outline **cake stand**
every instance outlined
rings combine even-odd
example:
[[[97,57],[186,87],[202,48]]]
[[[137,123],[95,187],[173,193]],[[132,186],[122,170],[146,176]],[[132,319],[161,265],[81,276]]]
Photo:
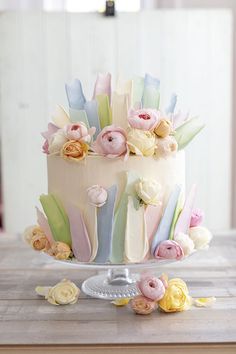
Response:
[[[161,274],[161,265],[176,262],[175,260],[164,260],[160,261],[152,260],[143,263],[113,264],[106,264],[84,263],[78,262],[75,260],[61,261],[57,260],[60,264],[69,265],[81,269],[87,269],[91,270],[102,271],[102,273],[88,278],[82,284],[82,289],[84,293],[92,297],[103,299],[111,300],[125,298],[131,298],[140,294],[140,293],[136,285],[136,283],[139,278],[140,269],[142,272],[148,269],[156,269],[160,268],[160,276]]]

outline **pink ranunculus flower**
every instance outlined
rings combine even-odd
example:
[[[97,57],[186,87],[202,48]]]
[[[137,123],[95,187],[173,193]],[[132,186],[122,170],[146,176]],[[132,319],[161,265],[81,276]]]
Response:
[[[196,227],[200,225],[202,223],[204,215],[203,211],[199,209],[194,209],[191,216],[190,227]]]
[[[161,242],[156,249],[154,253],[154,257],[158,259],[174,259],[179,260],[183,258],[184,257],[184,253],[182,247],[176,242],[171,240],[168,240]]]
[[[40,134],[45,138],[45,139],[44,143],[42,147],[43,152],[47,154],[49,154],[49,140],[52,136],[52,135],[56,133],[59,129],[55,124],[51,123],[49,123],[48,126],[48,130]]]
[[[134,128],[143,130],[148,131],[153,130],[159,121],[160,119],[160,112],[154,109],[141,109],[139,110],[130,110],[129,114],[128,121],[131,127]]]
[[[164,296],[165,292],[165,287],[163,282],[162,279],[160,279],[151,275],[146,274],[146,275],[141,276],[141,280],[137,282],[137,285],[141,293],[146,297],[154,301],[159,301]]]
[[[66,125],[63,129],[64,129],[65,135],[69,140],[75,140],[82,141],[88,143],[90,143],[93,136],[96,130],[95,126],[89,129],[86,126],[83,122],[76,122],[78,123],[74,123]]]
[[[127,157],[129,152],[127,144],[127,138],[126,133],[124,129],[116,126],[114,125],[109,125],[111,126],[106,126],[98,135],[96,140],[92,146],[93,150],[97,153],[107,157],[112,158],[124,156],[125,158]]]

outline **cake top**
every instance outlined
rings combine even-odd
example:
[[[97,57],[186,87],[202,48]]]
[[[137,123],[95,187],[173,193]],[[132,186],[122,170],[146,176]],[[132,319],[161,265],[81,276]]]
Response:
[[[62,106],[57,106],[56,110],[52,117],[52,121],[48,125],[48,130],[42,134],[45,139],[43,146],[43,152],[50,155],[59,155],[70,161],[80,161],[85,159],[87,155],[101,155],[107,158],[122,158],[126,161],[131,154],[145,157],[150,156],[154,158],[164,158],[174,155],[178,150],[182,150],[201,130],[204,126],[199,119],[180,112],[175,112],[177,98],[176,93],[172,95],[167,109],[160,107],[160,80],[147,74],[143,77],[137,77],[122,84],[118,82],[116,90],[111,93],[111,74],[98,74],[96,81],[92,99],[86,101],[80,80],[76,79],[70,84],[65,85],[69,106],[68,114]]]

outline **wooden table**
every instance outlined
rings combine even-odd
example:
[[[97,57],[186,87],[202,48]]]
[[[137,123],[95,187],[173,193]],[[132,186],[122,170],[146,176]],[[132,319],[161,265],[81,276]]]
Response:
[[[170,277],[181,277],[187,282],[191,295],[195,297],[215,296],[217,300],[212,308],[198,308],[194,307],[189,311],[173,314],[165,314],[157,311],[149,316],[137,316],[128,308],[117,308],[108,301],[93,299],[83,295],[77,304],[69,306],[53,306],[43,299],[37,296],[34,290],[37,285],[54,285],[63,278],[67,278],[75,282],[79,287],[84,279],[94,273],[67,267],[50,260],[46,264],[44,256],[33,251],[21,241],[20,237],[0,236],[0,353],[61,353],[114,353],[163,353],[197,353],[201,347],[201,353],[236,353],[236,233],[231,232],[215,236],[209,250],[194,255],[185,261],[163,266],[159,271],[167,273]]]

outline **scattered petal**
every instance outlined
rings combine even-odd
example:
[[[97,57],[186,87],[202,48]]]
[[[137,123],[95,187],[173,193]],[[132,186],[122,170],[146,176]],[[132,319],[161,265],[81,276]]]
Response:
[[[194,302],[193,302],[196,307],[210,307],[216,302],[216,298],[214,297],[209,297],[205,298],[200,298],[194,299]]]

